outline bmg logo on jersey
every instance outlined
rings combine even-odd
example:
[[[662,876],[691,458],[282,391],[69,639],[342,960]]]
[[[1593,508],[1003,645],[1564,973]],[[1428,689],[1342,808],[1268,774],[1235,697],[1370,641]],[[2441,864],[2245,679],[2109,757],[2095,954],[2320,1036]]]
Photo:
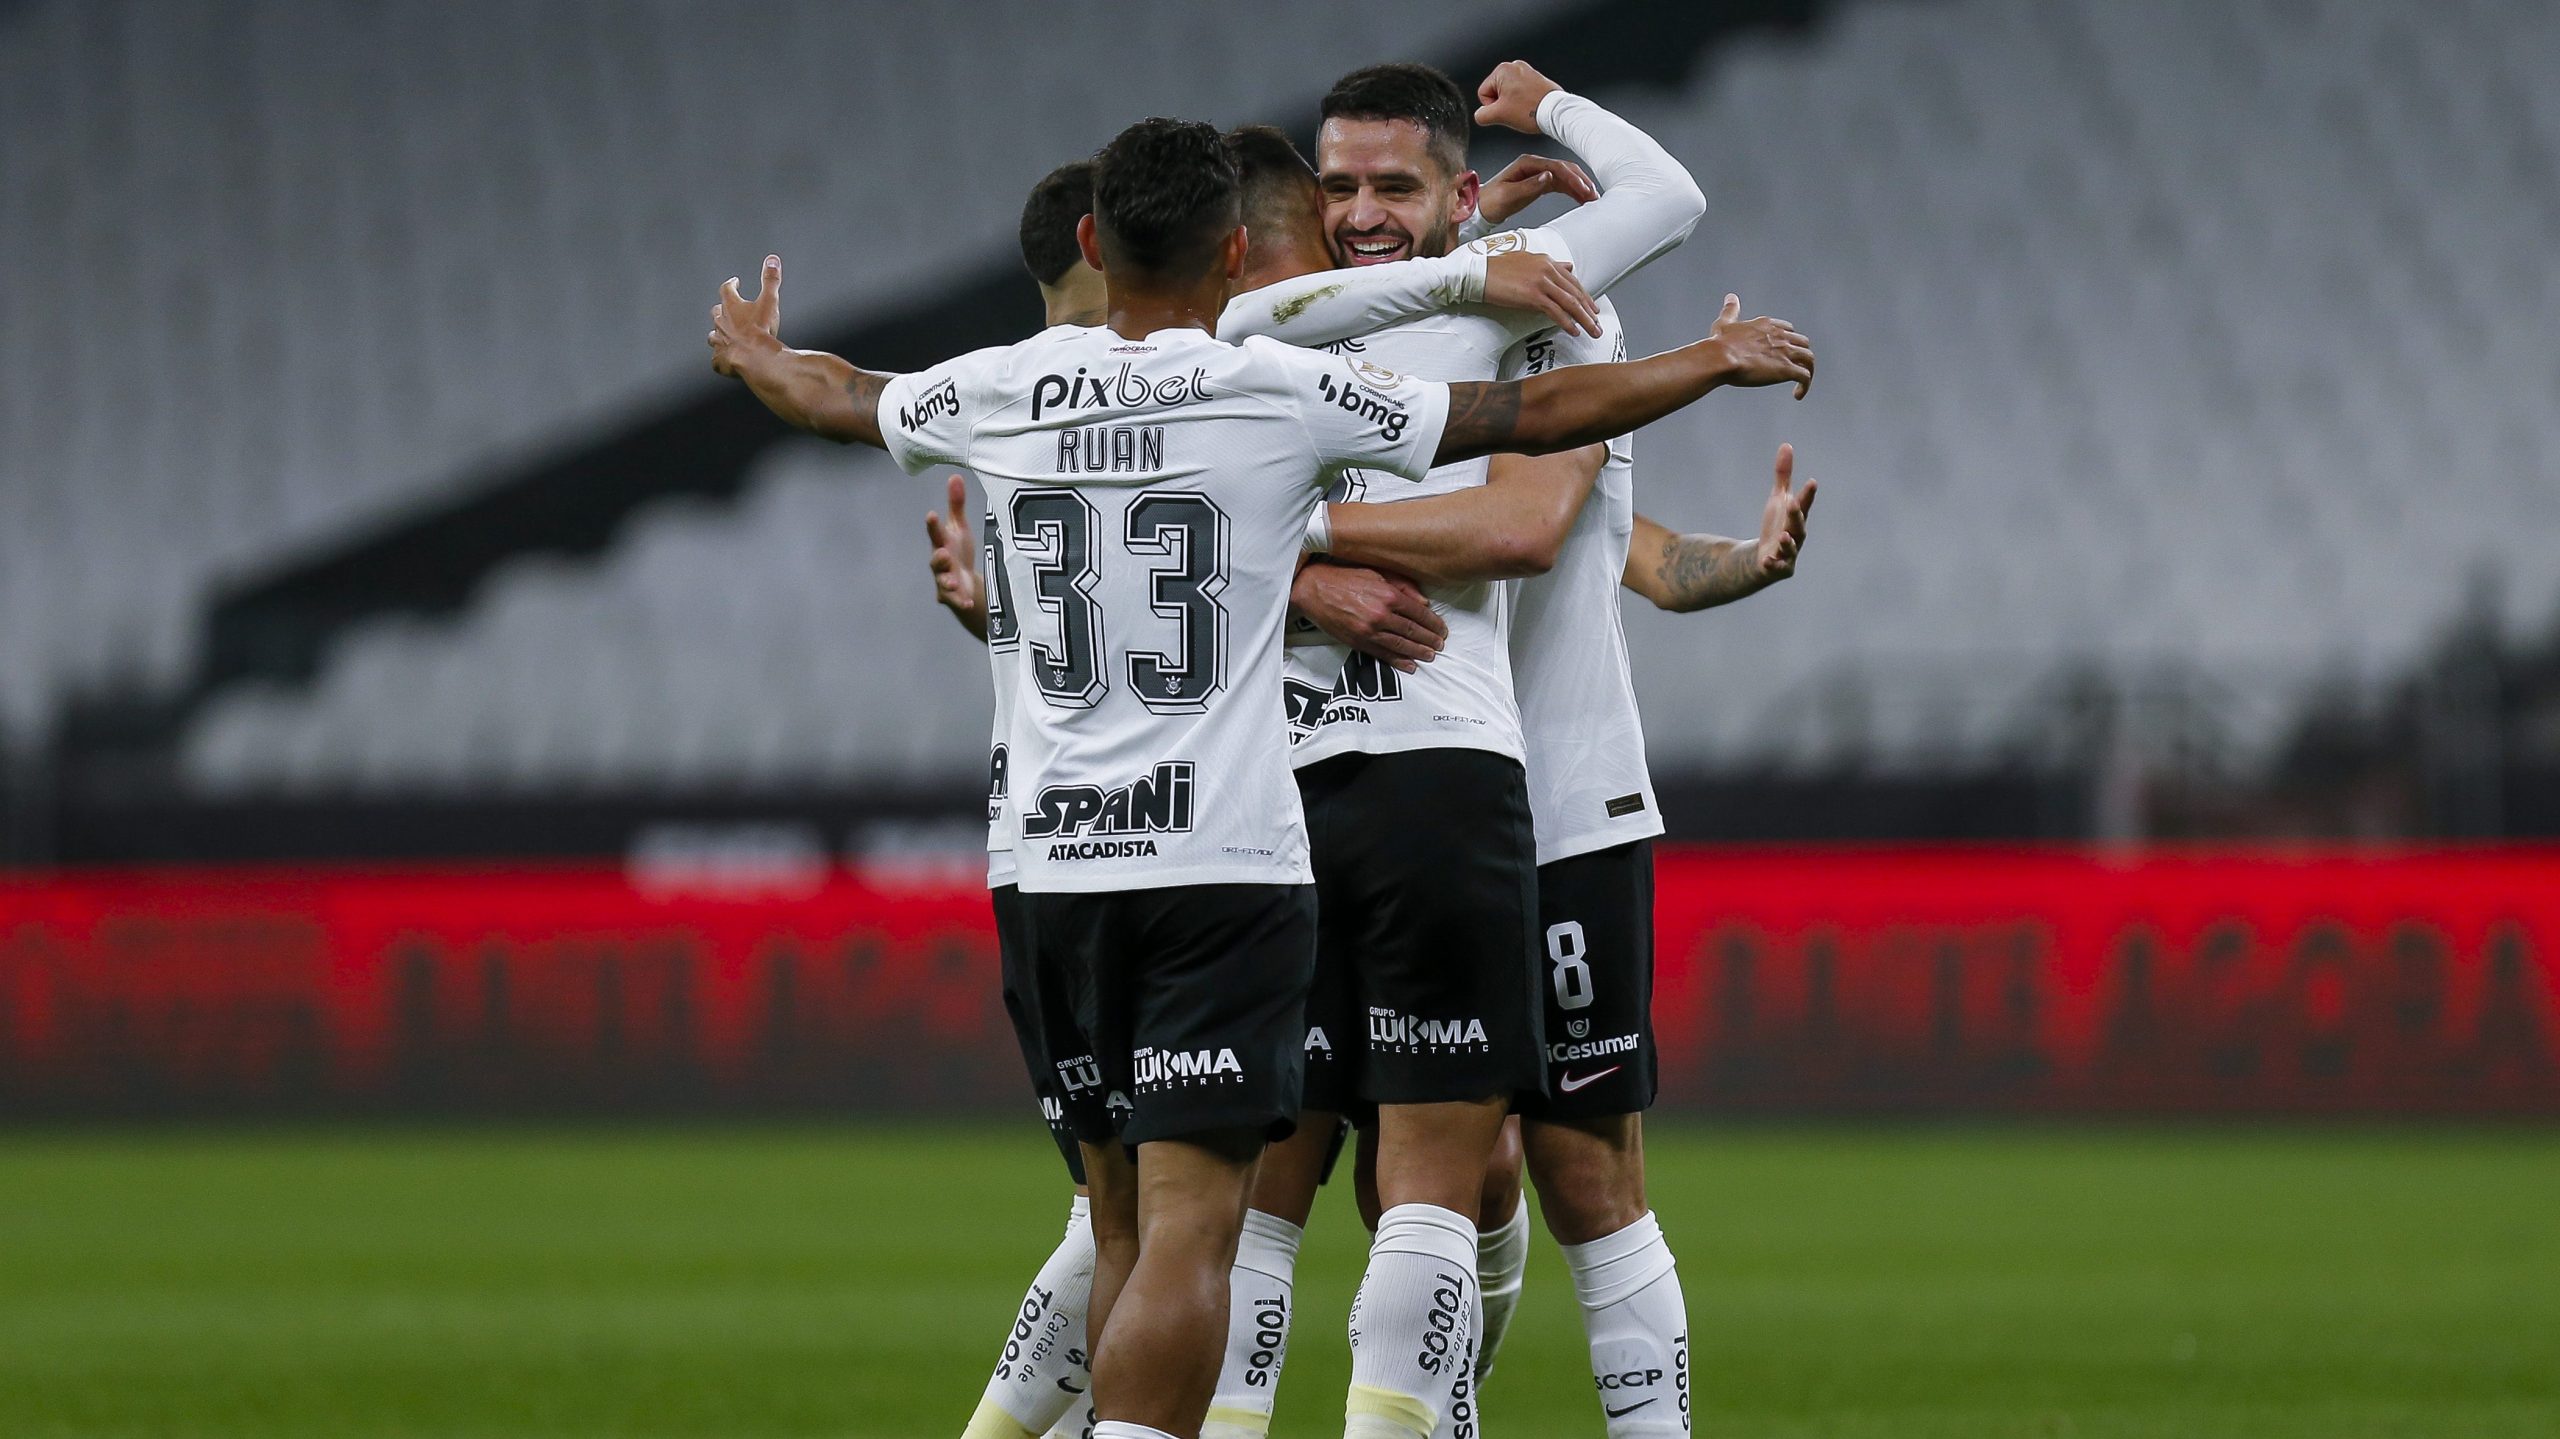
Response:
[[[1317,386],[1324,399],[1349,413],[1378,426],[1384,438],[1392,442],[1400,439],[1410,420],[1410,414],[1405,405],[1377,393],[1365,385],[1338,381],[1330,372],[1317,375]]]
[[[1189,375],[1150,381],[1135,374],[1133,364],[1123,364],[1116,373],[1096,378],[1080,367],[1072,376],[1047,373],[1034,382],[1031,419],[1036,424],[1048,409],[1090,409],[1113,405],[1132,409],[1152,405],[1161,407],[1181,405],[1210,398],[1204,370],[1195,368]]]
[[[939,418],[958,417],[961,408],[955,381],[946,379],[942,384],[916,398],[910,406],[901,406],[897,417],[900,428],[913,432]]]
[[[1154,840],[1141,838],[1118,839],[1105,837],[1191,832],[1193,825],[1195,777],[1192,761],[1166,761],[1128,785],[1106,790],[1094,785],[1057,785],[1041,789],[1024,821],[1026,838],[1052,841],[1046,856],[1053,860],[1150,857],[1158,853]]]

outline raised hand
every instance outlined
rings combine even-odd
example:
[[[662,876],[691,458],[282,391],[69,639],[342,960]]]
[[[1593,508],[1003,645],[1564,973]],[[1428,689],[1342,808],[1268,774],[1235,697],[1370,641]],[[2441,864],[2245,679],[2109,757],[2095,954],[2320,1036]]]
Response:
[[[1529,134],[1539,134],[1536,113],[1545,96],[1562,88],[1523,61],[1508,61],[1497,66],[1478,87],[1480,106],[1474,117],[1478,126],[1500,126]]]
[[[1793,445],[1783,443],[1776,454],[1774,489],[1765,501],[1755,558],[1759,575],[1766,584],[1791,577],[1806,537],[1807,521],[1819,483],[1809,477],[1800,492],[1792,490]]]
[[[752,298],[741,295],[738,278],[732,277],[721,286],[720,301],[711,310],[714,327],[708,336],[715,371],[724,375],[738,376],[741,364],[763,353],[781,349],[778,333],[781,263],[777,254],[765,257],[758,294]]]
[[[1597,338],[1601,335],[1596,303],[1572,273],[1572,265],[1521,248],[1494,255],[1487,262],[1485,302],[1498,307],[1538,312],[1560,326]]]
[[[1793,383],[1799,401],[1808,393],[1814,374],[1814,355],[1809,340],[1787,322],[1765,316],[1742,321],[1738,297],[1729,293],[1709,339],[1723,346],[1733,366],[1726,383],[1747,388]]]
[[[963,477],[956,473],[948,477],[945,510],[927,512],[926,529],[931,546],[929,566],[935,580],[935,599],[973,634],[984,640],[986,633],[985,595],[978,566],[979,549],[967,519],[967,488]]]
[[[1361,566],[1318,561],[1303,566],[1292,587],[1291,606],[1337,641],[1409,673],[1435,658],[1445,643],[1448,628],[1421,590],[1408,579]]]
[[[1586,171],[1576,163],[1525,153],[1480,187],[1477,213],[1486,226],[1498,226],[1548,194],[1562,194],[1578,205],[1598,198],[1597,188]]]

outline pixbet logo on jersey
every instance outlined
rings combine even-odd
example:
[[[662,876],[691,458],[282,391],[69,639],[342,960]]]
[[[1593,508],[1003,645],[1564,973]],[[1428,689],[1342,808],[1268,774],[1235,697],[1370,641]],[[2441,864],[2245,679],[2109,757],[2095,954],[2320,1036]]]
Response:
[[[1190,374],[1151,381],[1134,373],[1134,364],[1124,364],[1113,374],[1097,377],[1080,367],[1073,375],[1045,374],[1034,383],[1031,418],[1036,424],[1048,409],[1090,409],[1113,405],[1132,410],[1150,405],[1165,407],[1209,399],[1204,370],[1195,368]]]
[[[1053,840],[1046,854],[1051,859],[1127,858],[1153,856],[1158,852],[1152,839],[1082,839],[1078,836],[1115,836],[1189,832],[1193,826],[1194,766],[1190,761],[1166,761],[1155,766],[1151,774],[1109,791],[1094,785],[1061,785],[1042,788],[1024,822],[1026,838]]]

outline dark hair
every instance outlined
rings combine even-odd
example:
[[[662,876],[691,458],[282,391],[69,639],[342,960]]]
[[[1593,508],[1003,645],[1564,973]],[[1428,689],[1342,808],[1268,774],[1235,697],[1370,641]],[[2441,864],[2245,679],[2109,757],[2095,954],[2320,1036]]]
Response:
[[[1313,219],[1320,192],[1314,169],[1284,131],[1270,125],[1250,125],[1232,130],[1223,138],[1238,168],[1244,223],[1259,236],[1279,236]]]
[[[1453,177],[1465,170],[1472,111],[1465,93],[1447,74],[1427,64],[1396,62],[1365,67],[1341,77],[1323,99],[1320,112],[1323,119],[1398,120],[1414,123],[1426,133],[1431,151]]]
[[[1240,222],[1240,187],[1236,164],[1218,131],[1203,123],[1155,117],[1134,123],[1111,141],[1097,157],[1093,191],[1095,219],[1106,258],[1142,271],[1185,276],[1212,263],[1217,246]]]
[[[1082,218],[1093,211],[1094,160],[1082,159],[1057,167],[1034,186],[1022,211],[1018,234],[1021,255],[1033,278],[1043,286],[1054,285],[1082,257],[1076,231]]]

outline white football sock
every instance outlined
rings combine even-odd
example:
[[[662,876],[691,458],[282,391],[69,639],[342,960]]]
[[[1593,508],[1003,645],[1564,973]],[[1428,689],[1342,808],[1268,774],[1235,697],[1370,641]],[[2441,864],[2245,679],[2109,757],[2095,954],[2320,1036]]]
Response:
[[[1063,1417],[1056,1422],[1042,1439],[1092,1439],[1096,1422],[1090,1392],[1078,1398]]]
[[[1649,1213],[1620,1231],[1586,1244],[1561,1246],[1583,1311],[1592,1367],[1610,1439],[1690,1433],[1688,1326],[1675,1262],[1654,1215]]]
[[[1202,1431],[1202,1439],[1260,1439],[1267,1433],[1284,1360],[1292,1315],[1294,1266],[1303,1234],[1301,1227],[1261,1211],[1247,1209],[1230,1278],[1230,1317],[1225,1359]]]
[[[1472,1223],[1455,1211],[1425,1204],[1402,1204],[1382,1214],[1366,1271],[1351,1317],[1352,1379],[1346,1404],[1346,1439],[1426,1439],[1452,1409],[1456,1381],[1472,1372],[1476,1236]]]
[[[1512,1217],[1492,1230],[1478,1232],[1477,1272],[1483,1312],[1474,1377],[1479,1388],[1491,1371],[1520,1296],[1529,1248],[1528,1206],[1525,1197],[1516,1203]]]
[[[1477,1391],[1481,1383],[1479,1372],[1483,1363],[1480,1351],[1476,1364],[1461,1371],[1452,1387],[1450,1400],[1433,1432],[1432,1439],[1481,1439],[1483,1432]],[[1480,1295],[1472,1305],[1471,1332],[1480,1336],[1483,1332],[1484,1309]]]
[[[1105,1421],[1097,1424],[1093,1432],[1093,1439],[1177,1439],[1174,1435],[1146,1426],[1124,1421]]]
[[[962,1439],[1037,1439],[1073,1407],[1090,1385],[1086,1319],[1095,1264],[1089,1199],[1076,1197],[1064,1237],[1039,1272],[1015,1314],[997,1365]]]

